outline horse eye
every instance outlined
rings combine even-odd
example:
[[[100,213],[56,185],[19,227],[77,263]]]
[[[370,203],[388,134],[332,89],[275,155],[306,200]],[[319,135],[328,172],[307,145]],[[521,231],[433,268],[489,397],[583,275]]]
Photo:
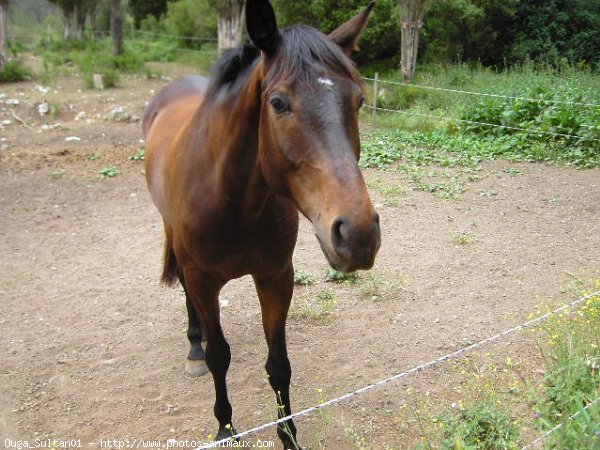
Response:
[[[289,103],[280,97],[274,97],[270,99],[270,103],[276,114],[282,114],[286,113],[290,111],[290,108]]]

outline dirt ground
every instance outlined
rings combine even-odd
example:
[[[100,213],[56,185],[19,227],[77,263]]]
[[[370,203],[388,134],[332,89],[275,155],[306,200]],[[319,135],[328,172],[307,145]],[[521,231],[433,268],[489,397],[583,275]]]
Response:
[[[47,87],[34,82],[0,86],[0,352],[0,447],[9,440],[80,439],[84,448],[117,447],[111,440],[204,440],[217,429],[212,412],[214,397],[211,376],[191,380],[182,371],[187,350],[185,307],[181,290],[158,286],[163,243],[160,218],[146,192],[142,161],[131,159],[142,145],[139,120],[146,101],[168,80],[125,77],[121,87],[100,92],[79,89],[81,79],[66,76]],[[575,298],[568,286],[574,277],[590,279],[600,267],[600,171],[499,161],[485,164],[460,199],[445,199],[415,189],[395,171],[365,171],[381,219],[383,243],[374,270],[362,274],[358,285],[324,283],[327,265],[307,221],[303,219],[295,259],[296,268],[314,275],[317,284],[297,288],[288,329],[289,351],[293,369],[292,394],[294,411],[303,409],[418,365],[525,321],[540,302],[555,304]],[[370,443],[392,443],[397,448],[412,448],[412,438],[398,433],[398,412],[402,406],[421,398],[445,408],[460,389],[450,366],[440,366],[318,413],[297,420],[300,445],[337,449],[358,448],[356,435]],[[276,405],[263,368],[266,352],[258,304],[250,278],[242,278],[224,288],[223,325],[234,355],[227,380],[237,429],[242,431],[274,418]],[[516,356],[527,354],[535,343],[525,334],[516,334],[485,351],[507,351]],[[172,66],[160,68],[174,78],[189,68]],[[277,440],[273,427],[251,439]],[[51,112],[41,117],[37,109],[46,99]],[[100,172],[117,167],[117,177],[103,177]],[[116,117],[115,107],[122,107],[131,117]],[[330,297],[327,309],[317,300]]]

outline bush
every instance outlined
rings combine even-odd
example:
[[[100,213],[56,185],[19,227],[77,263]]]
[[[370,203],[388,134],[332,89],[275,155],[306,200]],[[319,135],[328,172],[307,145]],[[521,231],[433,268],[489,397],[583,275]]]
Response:
[[[209,5],[207,0],[180,0],[169,4],[165,20],[165,27],[168,32],[180,36],[184,36],[183,43],[189,47],[200,47],[202,42],[191,38],[213,38],[217,36],[217,18],[216,11]]]
[[[5,69],[0,71],[0,82],[15,82],[24,81],[30,78],[30,73],[27,69],[20,61],[16,60],[12,60],[7,62]]]

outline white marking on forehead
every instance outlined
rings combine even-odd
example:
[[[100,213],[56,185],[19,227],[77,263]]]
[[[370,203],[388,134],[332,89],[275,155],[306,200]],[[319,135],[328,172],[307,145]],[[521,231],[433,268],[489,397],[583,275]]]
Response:
[[[328,86],[333,86],[334,84],[332,80],[328,78],[319,77],[317,80],[319,83]]]

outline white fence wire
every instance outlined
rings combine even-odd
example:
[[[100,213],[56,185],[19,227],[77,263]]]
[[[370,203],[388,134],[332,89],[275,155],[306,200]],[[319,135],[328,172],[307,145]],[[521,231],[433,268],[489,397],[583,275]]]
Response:
[[[374,82],[377,81],[380,83],[396,85],[421,89],[431,90],[444,92],[464,94],[478,96],[516,100],[549,104],[562,104],[580,106],[594,108],[600,108],[600,104],[570,101],[566,101],[555,99],[537,99],[519,96],[515,96],[503,94],[489,93],[485,93],[447,88],[401,82],[389,80],[377,79],[367,77],[363,77],[365,80]]]

